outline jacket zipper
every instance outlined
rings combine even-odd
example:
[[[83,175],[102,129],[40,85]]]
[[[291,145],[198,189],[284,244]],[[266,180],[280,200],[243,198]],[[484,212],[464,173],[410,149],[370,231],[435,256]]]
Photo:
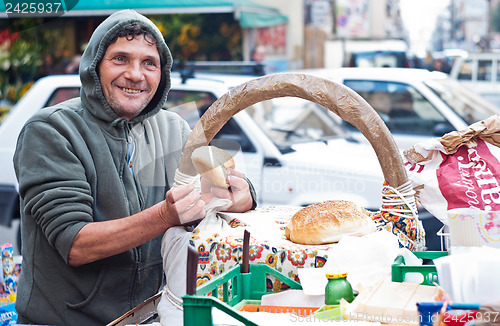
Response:
[[[130,135],[130,130],[131,128],[129,123],[125,123],[125,134],[127,141],[127,155],[126,160],[128,168],[129,169],[132,176],[138,197],[139,203],[139,207],[141,210],[144,209],[144,201],[140,187],[138,185],[134,176],[134,170],[133,161],[135,153],[136,144]]]
[[[141,193],[134,176],[134,167],[132,163],[134,157],[136,144],[130,135],[131,125],[125,121],[124,124],[124,128],[126,143],[126,157],[125,155],[126,167],[124,168],[129,169],[132,176],[139,202],[139,209],[142,210],[143,208],[143,201]],[[131,285],[128,299],[131,306],[136,306],[136,286],[134,285],[140,273],[140,251],[137,247],[132,249],[132,252],[134,256],[135,264],[135,268],[132,277],[132,281]]]

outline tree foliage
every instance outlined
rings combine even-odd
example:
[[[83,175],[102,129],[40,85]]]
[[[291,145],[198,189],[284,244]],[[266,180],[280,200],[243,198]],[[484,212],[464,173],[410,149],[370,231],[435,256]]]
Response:
[[[42,18],[25,18],[21,19],[9,19],[0,22],[0,100],[2,100],[15,103],[24,93],[29,87],[42,73],[44,58],[49,55],[55,59],[64,55],[66,44],[60,33],[54,28],[48,28],[52,22],[47,22]]]
[[[231,14],[179,14],[173,15],[152,16],[150,17],[160,29],[172,53],[174,60],[207,60],[214,61],[237,60],[242,60],[242,51],[241,40],[242,36],[241,29],[237,21],[236,22]]]

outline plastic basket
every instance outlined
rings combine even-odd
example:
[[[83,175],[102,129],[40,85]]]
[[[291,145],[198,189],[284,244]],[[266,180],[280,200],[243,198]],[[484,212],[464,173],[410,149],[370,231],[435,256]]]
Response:
[[[301,317],[305,317],[310,315],[316,312],[320,307],[303,307],[281,306],[274,306],[255,304],[244,304],[237,310],[248,312],[257,312],[280,313],[292,313],[296,315]]]
[[[438,283],[438,278],[436,269],[435,265],[419,265],[415,266],[409,265],[405,265],[404,257],[400,255],[395,260],[392,266],[392,281],[397,282],[404,282],[406,274],[418,274],[422,275],[423,281],[419,284],[426,285],[433,285],[434,283]],[[416,256],[421,259],[427,259],[432,260],[441,257],[445,256],[449,253],[446,251],[412,251]]]
[[[342,308],[339,306],[322,306],[321,308],[316,311],[315,312],[312,316],[315,319],[319,319],[331,321],[339,321],[343,320],[342,312]]]
[[[265,264],[249,265],[249,273],[241,273],[242,265],[237,265],[224,273],[216,277],[209,282],[199,286],[196,290],[196,295],[183,295],[184,325],[195,326],[213,325],[212,312],[212,308],[218,309],[224,312],[246,325],[257,325],[237,312],[239,308],[242,311],[256,311],[258,306],[263,307],[267,306],[260,306],[260,300],[263,295],[267,294],[266,281],[267,275],[273,276],[293,289],[302,289],[302,286],[297,282],[289,278]],[[294,307],[287,307],[293,313]],[[280,312],[276,310],[267,312]]]

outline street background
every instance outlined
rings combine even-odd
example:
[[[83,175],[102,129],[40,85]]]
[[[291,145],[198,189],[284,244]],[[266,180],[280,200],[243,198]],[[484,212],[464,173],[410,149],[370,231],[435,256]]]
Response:
[[[268,73],[307,68],[335,68],[349,65],[349,55],[357,51],[371,50],[384,51],[403,51],[410,60],[408,66],[449,72],[455,56],[446,54],[452,51],[477,52],[497,52],[500,48],[500,0],[332,0],[220,1],[199,1],[199,5],[180,1],[149,1],[145,4],[135,0],[119,2],[79,0],[62,15],[51,17],[44,11],[21,17],[15,15],[15,9],[7,8],[4,2],[0,3],[0,123],[15,104],[38,79],[48,75],[77,73],[79,59],[93,31],[110,13],[123,8],[133,8],[149,17],[157,24],[172,52],[176,64],[180,66],[189,61],[208,61],[227,62],[250,61],[252,52],[258,45],[265,48],[264,64]],[[10,227],[0,226],[0,243],[16,241],[17,220]],[[13,211],[5,211],[6,203],[0,197],[0,221],[9,219]]]

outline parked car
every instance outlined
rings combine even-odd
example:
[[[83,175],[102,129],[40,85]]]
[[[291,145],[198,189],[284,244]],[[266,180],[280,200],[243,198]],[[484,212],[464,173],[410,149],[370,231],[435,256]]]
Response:
[[[500,112],[499,108],[442,72],[408,68],[341,68],[337,69],[319,69],[303,70],[303,72],[324,77],[345,85],[357,92],[378,112],[388,127],[400,150],[404,150],[421,141],[434,137],[439,137],[450,131],[463,129],[473,123],[487,118]],[[365,137],[354,127],[346,123],[341,122],[349,128],[353,136],[359,141],[366,141]]]
[[[450,73],[450,77],[456,80],[465,87],[474,91],[481,95],[496,105],[500,106],[500,53],[493,52],[489,53],[470,53],[459,57],[455,60]]]
[[[410,68],[410,62],[407,55],[405,51],[387,50],[375,50],[373,51],[361,51],[353,52],[348,55],[347,67],[374,67],[387,68],[391,67]]]
[[[337,198],[351,200],[370,210],[378,210],[381,205],[381,192],[384,178],[376,156],[370,145],[353,140],[343,126],[315,107],[297,98],[293,100],[285,98],[261,102],[236,114],[223,127],[214,140],[214,144],[232,151],[237,164],[254,184],[260,205],[291,205],[302,206],[324,200]],[[2,223],[9,225],[12,220],[19,217],[18,187],[12,161],[18,135],[25,122],[38,110],[79,95],[80,79],[75,75],[45,77],[37,81],[13,108],[0,127],[0,194],[0,214],[3,218]],[[223,95],[234,85],[242,83],[254,77],[219,76],[213,75],[206,78],[189,78],[184,80],[178,76],[172,76],[172,89],[169,93],[166,108],[177,112],[193,126],[198,121],[200,114],[218,98]]]

